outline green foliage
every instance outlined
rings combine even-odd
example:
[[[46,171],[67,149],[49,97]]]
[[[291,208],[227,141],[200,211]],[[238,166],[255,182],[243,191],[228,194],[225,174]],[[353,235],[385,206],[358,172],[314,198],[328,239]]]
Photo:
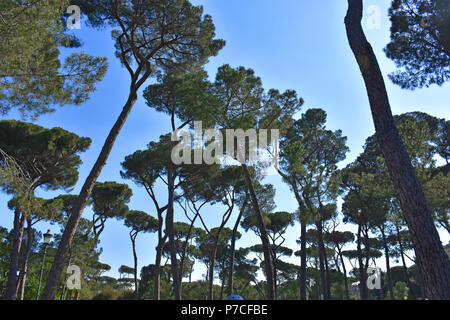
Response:
[[[23,116],[35,118],[42,114],[54,111],[53,105],[80,104],[86,101],[95,89],[95,84],[101,81],[105,74],[107,67],[106,58],[100,57],[94,57],[81,52],[72,53],[62,63],[60,55],[59,47],[76,47],[81,45],[79,40],[66,34],[63,13],[71,3],[67,0],[24,1],[6,0],[0,4],[1,19],[0,28],[2,39],[0,46],[0,113],[7,114],[11,109],[18,108]]]
[[[105,183],[98,182],[94,187],[91,196],[92,201],[93,205],[93,209],[96,215],[106,218],[118,217],[122,218],[125,217],[129,210],[127,203],[129,202],[132,195],[132,190],[125,184],[121,184],[114,182],[103,182]]]
[[[346,139],[340,130],[332,131],[326,129],[326,112],[320,109],[308,109],[301,118],[293,122],[292,126],[285,132],[280,142],[280,167],[278,171],[293,192],[299,207],[298,218],[302,224],[315,223],[318,230],[322,235],[323,222],[337,216],[336,198],[338,194],[338,188],[341,177],[336,164],[345,159],[347,151]],[[320,251],[326,251],[323,241],[318,241]]]
[[[31,223],[36,223],[36,220],[42,220],[53,221],[60,217],[61,211],[63,204],[61,200],[57,198],[53,199],[44,199],[37,197],[32,197],[26,201],[23,199],[15,197],[8,202],[8,208],[12,210],[17,210],[23,214],[33,222]]]
[[[260,78],[256,76],[253,70],[242,67],[233,68],[227,64],[220,67],[217,72],[215,80],[213,84],[213,94],[217,101],[216,127],[220,129],[235,129],[237,128],[245,130],[252,129],[278,129],[283,133],[291,124],[291,117],[301,108],[303,101],[294,90],[288,90],[282,93],[275,89],[271,89],[265,92]],[[244,155],[237,154],[235,150],[232,156],[237,159]],[[246,156],[250,151],[247,147],[245,150]],[[227,143],[225,134],[224,139],[224,146]],[[271,139],[269,133],[267,138]]]
[[[175,117],[182,122],[178,127],[173,129],[180,129],[188,124],[192,126],[194,120],[201,120],[204,126],[209,126],[214,124],[214,116],[217,109],[215,107],[217,103],[212,94],[212,87],[207,78],[207,74],[203,69],[186,74],[182,74],[174,72],[166,74],[164,77],[158,77],[158,83],[148,86],[144,91],[144,97],[148,106],[153,108],[157,111],[167,114],[172,118],[172,124],[175,128]]]
[[[348,231],[343,232],[339,231],[333,231],[332,233],[328,233],[324,234],[324,238],[326,242],[334,245],[338,245],[340,246],[350,242],[354,242],[354,235],[352,232]]]
[[[81,164],[81,160],[78,154],[87,150],[91,142],[90,138],[80,137],[75,134],[60,128],[47,129],[37,125],[13,120],[2,120],[0,123],[0,148],[10,156],[14,158],[25,171],[29,174],[28,181],[31,189],[38,187],[43,187],[47,189],[68,188],[73,186],[76,182],[78,178],[78,168]]]
[[[408,300],[408,288],[406,283],[399,281],[400,282],[396,282],[394,289],[394,296],[396,300]]]
[[[125,274],[130,275],[134,273],[134,268],[124,265],[121,265],[118,270],[120,274]]]
[[[200,262],[214,269],[205,280],[218,279],[221,286],[214,285],[214,299],[223,299],[231,262],[229,244],[233,231],[225,226],[234,208],[239,206],[243,218],[240,225],[245,231],[252,230],[260,237],[263,226],[268,232],[279,299],[298,299],[299,266],[281,259],[302,253],[284,245],[286,231],[297,218],[303,225],[316,224],[306,232],[307,279],[316,281],[307,285],[309,298],[319,299],[326,279],[335,298],[345,297],[344,278],[336,252],[347,258],[353,266],[356,259],[366,260],[364,267],[368,268],[371,259],[379,259],[386,245],[392,259],[398,259],[413,248],[375,136],[367,138],[363,153],[343,170],[338,170],[338,164],[345,159],[348,148],[341,130],[332,131],[326,128],[327,113],[320,109],[309,109],[299,118],[293,118],[304,104],[295,91],[265,90],[260,79],[252,69],[222,65],[212,82],[202,66],[223,47],[224,41],[215,39],[215,29],[210,16],[203,14],[203,8],[184,0],[73,0],[71,4],[79,5],[93,27],[112,29],[116,55],[132,77],[127,105],[130,111],[140,89],[151,76],[157,81],[142,91],[148,106],[169,116],[172,129],[192,128],[194,121],[203,121],[203,125],[223,131],[227,129],[280,129],[282,135],[279,173],[294,193],[299,206],[295,214],[275,211],[274,186],[262,183],[261,164],[248,168],[265,225],[259,227],[240,166],[218,165],[173,165],[170,154],[175,144],[168,134],[126,157],[122,164],[121,176],[145,188],[157,208],[158,220],[144,212],[127,208],[133,191],[126,185],[115,182],[97,182],[89,196],[94,212],[92,221],[80,218],[69,252],[68,263],[80,266],[83,274],[80,298],[99,300],[124,299],[153,299],[156,265],[142,267],[137,292],[131,290],[137,268],[135,238],[139,232],[158,232],[162,253],[167,260],[161,267],[161,299],[174,299],[170,246],[166,244],[169,228],[163,231],[164,213],[173,203],[160,207],[154,188],[159,181],[170,185],[165,176],[173,176],[173,201],[178,203],[186,215],[190,212],[197,218],[204,204],[214,206],[211,212],[226,210],[220,227],[208,229],[200,215],[204,229],[196,227],[199,221],[173,223],[176,259],[179,266],[184,255],[182,281],[183,299],[205,299],[208,295],[208,281],[190,281],[195,264]],[[69,1],[44,0],[29,3],[24,1],[3,1],[0,5],[0,29],[3,41],[0,46],[0,113],[18,107],[24,117],[50,112],[55,104],[80,104],[86,101],[106,72],[106,60],[79,53],[70,54],[63,63],[60,59],[59,47],[79,47],[79,40],[66,34],[62,12]],[[86,151],[91,141],[59,128],[48,129],[18,121],[0,121],[0,179],[2,189],[15,196],[9,203],[10,209],[19,211],[33,223],[43,219],[58,223],[65,229],[79,196],[66,194],[47,200],[33,196],[35,188],[71,190],[78,178],[79,153]],[[414,2],[394,0],[390,12],[392,22],[391,39],[385,53],[402,69],[389,77],[402,87],[413,89],[449,81],[449,8],[444,0]],[[449,229],[449,165],[437,167],[436,157],[449,160],[449,121],[414,111],[394,118],[422,185],[437,225]],[[135,267],[119,266],[120,280],[104,275],[112,267],[99,261],[98,239],[108,218],[120,218],[129,229],[135,255]],[[236,248],[234,260],[234,291],[248,299],[263,299],[267,283],[258,280],[258,271],[266,272],[262,254],[267,253],[260,243],[247,248]],[[408,268],[391,267],[395,298],[400,299],[419,297],[418,272],[415,266]],[[31,228],[34,235],[29,262],[25,298],[34,298],[43,251],[39,232]],[[12,232],[0,227],[0,291],[5,287],[12,244]],[[360,250],[343,250],[356,239],[353,233],[337,231],[337,197],[341,191],[343,221],[357,224],[362,232],[358,240],[364,247]],[[62,236],[62,232],[57,234],[48,248],[48,258],[44,266],[44,284]],[[358,278],[361,268],[350,271],[350,283]],[[23,245],[19,255],[22,260],[25,254]],[[236,159],[240,157],[235,151],[231,156]]]
[[[6,276],[8,272],[9,268],[10,255],[11,249],[12,239],[12,235],[5,227],[0,227],[0,292],[3,292],[6,287],[7,282],[7,278]]]
[[[271,184],[265,184],[263,185],[259,183],[259,179],[255,177],[254,182],[254,187],[257,197],[258,201],[265,225],[269,224],[270,220],[266,215],[271,212],[275,209],[275,203],[274,199],[275,195],[275,187]],[[240,206],[243,207],[243,212],[244,218],[241,223],[241,227],[246,231],[250,229],[255,232],[259,234],[256,217],[254,216],[253,209],[251,202],[249,201],[244,202],[246,198],[242,198],[241,201]]]
[[[91,222],[85,218],[81,218],[77,228],[69,251],[67,264],[64,271],[71,264],[77,265],[81,270],[82,277],[81,290],[79,293],[80,299],[90,299],[97,294],[103,283],[99,279],[101,278],[103,273],[109,270],[110,266],[99,261],[99,257],[103,249],[97,247],[97,239],[89,232],[91,228]],[[62,216],[59,222],[61,226],[61,233],[55,234],[54,238],[56,246],[61,240],[62,234],[67,223],[69,214],[70,214],[69,204],[73,204],[76,200],[78,196],[68,196],[64,195],[56,198],[64,202],[62,212]],[[60,280],[64,283],[65,279],[64,278]]]
[[[391,41],[385,49],[386,55],[395,62],[399,70],[389,75],[391,80],[403,88],[410,89],[420,88],[434,84],[441,85],[450,79],[450,23],[448,18],[450,14],[450,6],[448,0],[393,0],[389,13],[392,24],[391,31]]]
[[[421,184],[436,225],[449,230],[448,205],[450,201],[447,191],[448,177],[447,179],[448,165],[437,167],[436,159],[440,157],[447,162],[448,154],[448,132],[449,128],[448,121],[419,112],[413,112],[394,116],[403,141],[409,154],[417,176]],[[347,167],[343,174],[341,186],[348,190],[352,190],[354,195],[347,194],[348,205],[344,203],[343,209],[350,213],[350,207],[356,208],[363,207],[367,212],[366,217],[379,218],[386,216],[387,212],[399,212],[400,208],[395,208],[395,194],[393,188],[382,153],[374,136],[367,138],[364,148],[364,152],[357,158],[356,162]],[[354,214],[359,213],[354,210]],[[372,219],[373,224],[376,221]]]
[[[101,28],[107,25],[113,27],[112,36],[115,41],[116,55],[124,66],[130,71],[135,62],[138,68],[132,73],[138,75],[146,73],[141,79],[145,80],[150,75],[154,76],[168,69],[183,71],[193,69],[205,63],[210,56],[214,56],[225,44],[223,40],[214,40],[215,30],[211,17],[203,14],[203,8],[192,5],[189,1],[181,0],[150,0],[140,1],[124,0],[116,1],[100,0],[78,0],[71,3],[80,6],[82,12],[87,15],[90,25]]]
[[[130,228],[136,233],[141,232],[155,232],[158,227],[158,220],[153,217],[142,211],[130,210],[125,217],[125,225]]]

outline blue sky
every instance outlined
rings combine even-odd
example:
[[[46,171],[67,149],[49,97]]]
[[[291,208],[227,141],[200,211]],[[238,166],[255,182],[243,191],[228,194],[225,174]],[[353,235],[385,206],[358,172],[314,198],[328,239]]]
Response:
[[[305,102],[302,112],[310,108],[323,108],[328,114],[327,126],[332,130],[341,129],[348,138],[349,154],[343,165],[353,161],[362,150],[365,139],[374,133],[373,125],[363,80],[347,42],[344,24],[347,1],[321,0],[314,1],[300,0],[210,0],[206,1],[194,0],[195,4],[203,5],[206,13],[211,15],[216,26],[217,37],[226,40],[227,44],[217,57],[211,59],[206,69],[212,79],[218,67],[227,62],[233,67],[242,66],[254,69],[266,89],[295,89]],[[90,137],[93,141],[89,150],[81,156],[84,164],[80,167],[80,180],[71,193],[76,194],[80,189],[126,99],[130,78],[113,54],[114,47],[108,30],[98,31],[89,28],[83,24],[82,29],[71,31],[84,41],[83,51],[94,55],[107,56],[109,64],[108,72],[89,101],[81,106],[66,106],[58,109],[53,114],[41,116],[36,123],[48,128],[58,126],[82,136]],[[365,8],[375,4],[381,9],[380,29],[369,29],[366,22],[370,15],[366,14],[363,23],[367,37],[375,51],[385,79],[393,113],[397,114],[414,111],[422,111],[441,118],[449,118],[450,84],[413,91],[402,90],[387,79],[387,75],[395,69],[393,62],[387,59],[382,50],[388,42],[390,23],[387,16],[390,0],[365,0]],[[147,143],[158,139],[160,135],[170,131],[169,119],[146,106],[141,95],[121,133],[98,181],[117,181],[127,183],[132,187],[134,195],[129,205],[132,209],[144,211],[156,215],[152,203],[145,191],[120,177],[120,164],[125,156],[139,149],[144,149]],[[109,220],[100,238],[103,251],[100,260],[113,266],[110,275],[118,276],[117,268],[123,264],[132,265],[132,252],[127,228],[119,221]],[[294,212],[297,208],[297,204],[290,191],[276,175],[265,180],[275,185],[277,210]],[[154,262],[155,235],[138,235],[137,248],[140,267]],[[11,229],[13,216],[6,206],[7,196],[0,194],[0,225]],[[286,245],[296,250],[300,229],[298,224],[288,230]],[[219,221],[216,210],[206,209],[204,213],[208,226],[215,227]],[[249,232],[238,242],[238,246],[247,246],[259,240]],[[58,228],[41,222],[35,227],[44,232],[48,227],[56,232]],[[164,188],[160,186],[156,193],[164,202],[167,198]],[[18,113],[12,112],[2,119],[19,119]],[[445,232],[440,232],[442,240],[447,243],[450,238]],[[197,279],[204,271],[200,264],[195,274]],[[84,211],[84,217],[90,217],[93,211],[89,208]],[[59,194],[40,192],[41,196],[50,197]],[[182,212],[176,211],[176,218],[182,221]]]

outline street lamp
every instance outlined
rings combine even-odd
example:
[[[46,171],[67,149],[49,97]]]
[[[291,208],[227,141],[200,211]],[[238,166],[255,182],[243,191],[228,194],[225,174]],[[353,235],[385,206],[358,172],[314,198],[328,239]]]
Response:
[[[39,281],[37,290],[36,299],[37,300],[39,299],[40,289],[43,272],[44,266],[45,261],[46,251],[48,244],[50,244],[52,237],[52,233],[51,235],[50,230],[49,230],[42,236],[44,237],[43,241],[44,247],[43,258],[41,268]]]
[[[47,233],[46,233],[42,236],[44,237],[43,241],[45,245],[48,245],[51,241],[52,237],[52,233],[51,235],[50,230],[48,230]]]

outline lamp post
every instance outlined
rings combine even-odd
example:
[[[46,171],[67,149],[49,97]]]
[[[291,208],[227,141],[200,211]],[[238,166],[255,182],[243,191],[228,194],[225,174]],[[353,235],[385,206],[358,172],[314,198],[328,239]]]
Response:
[[[52,237],[52,235],[50,232],[50,230],[49,230],[42,236],[44,237],[43,241],[44,247],[43,258],[41,267],[40,276],[38,284],[37,292],[36,296],[36,300],[40,299],[39,298],[41,282],[43,273],[44,265],[45,261],[46,251],[48,245],[51,241]]]

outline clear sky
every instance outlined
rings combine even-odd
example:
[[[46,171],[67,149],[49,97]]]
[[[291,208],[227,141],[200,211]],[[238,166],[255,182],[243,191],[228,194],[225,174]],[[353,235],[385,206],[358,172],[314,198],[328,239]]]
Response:
[[[362,150],[365,139],[374,133],[373,125],[364,84],[359,70],[347,42],[344,21],[348,1],[340,0],[206,0],[194,0],[195,4],[203,5],[206,13],[211,15],[216,26],[217,37],[226,40],[227,44],[217,57],[211,59],[206,68],[211,78],[215,76],[217,68],[226,62],[234,67],[241,66],[254,69],[266,89],[295,89],[305,101],[302,113],[309,108],[323,108],[328,114],[328,129],[341,129],[348,138],[349,154],[343,165],[353,161]],[[89,150],[81,155],[83,163],[80,169],[80,178],[72,193],[77,194],[98,155],[106,137],[126,100],[130,77],[114,56],[114,49],[109,30],[95,31],[83,24],[81,30],[71,31],[84,41],[83,50],[88,53],[107,57],[109,64],[108,72],[89,101],[81,106],[66,106],[49,115],[41,116],[36,123],[47,128],[58,126],[82,136],[90,137],[93,141]],[[450,118],[450,84],[413,91],[402,90],[387,79],[387,75],[395,69],[394,63],[386,58],[383,49],[389,41],[390,23],[387,14],[391,0],[364,0],[365,9],[375,4],[380,10],[380,29],[368,28],[367,21],[370,16],[367,11],[362,24],[376,54],[385,79],[393,113],[398,114],[415,111],[423,111],[440,118]],[[98,181],[116,181],[129,184],[133,191],[134,195],[129,205],[131,209],[146,211],[152,215],[156,214],[151,201],[145,191],[120,177],[121,163],[126,155],[145,148],[148,142],[158,140],[159,136],[170,131],[169,118],[148,108],[141,94],[117,141]],[[103,251],[100,260],[113,266],[109,275],[118,276],[117,268],[123,264],[133,266],[131,246],[127,229],[121,221],[109,220],[100,238]],[[265,181],[275,184],[277,211],[296,211],[297,205],[290,191],[277,176],[270,176]],[[138,235],[137,242],[139,268],[154,262],[156,235]],[[0,193],[0,225],[8,228],[12,227],[13,214],[7,208],[8,197]],[[286,245],[298,251],[299,225],[288,229]],[[208,226],[213,227],[219,223],[218,211],[209,209],[204,212]],[[250,231],[238,242],[238,246],[247,246],[260,241]],[[55,232],[58,227],[39,222],[35,227],[44,232],[49,228]],[[164,201],[168,198],[161,185],[156,194]],[[194,278],[201,277],[205,270],[199,264]],[[2,119],[20,119],[17,113],[12,112]],[[441,238],[446,244],[450,239],[449,235],[441,231]],[[39,196],[50,197],[59,194],[39,192]],[[84,217],[90,217],[93,211],[89,208],[84,211]],[[177,210],[175,219],[182,220],[183,214]],[[232,218],[228,227],[233,224]]]

